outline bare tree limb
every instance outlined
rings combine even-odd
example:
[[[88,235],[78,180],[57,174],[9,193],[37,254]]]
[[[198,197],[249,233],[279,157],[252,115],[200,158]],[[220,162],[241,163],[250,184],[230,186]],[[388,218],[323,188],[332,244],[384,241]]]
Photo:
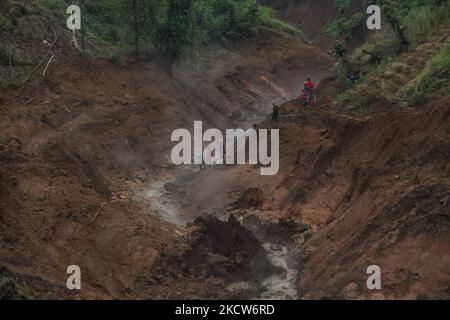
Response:
[[[92,222],[95,222],[98,216],[99,216],[103,209],[105,205],[105,203],[102,203],[99,209],[95,215],[92,220]]]
[[[52,51],[52,50],[58,39],[57,33],[56,32],[51,23],[50,25],[51,27],[54,35],[54,39],[52,43],[51,44],[49,49],[45,55],[40,61],[27,76],[23,82],[23,86],[26,83],[47,58],[50,54]]]
[[[44,70],[42,75],[45,76],[47,70],[49,66],[53,59],[54,59],[55,55],[54,54],[50,57],[49,61],[48,61],[46,66]]]

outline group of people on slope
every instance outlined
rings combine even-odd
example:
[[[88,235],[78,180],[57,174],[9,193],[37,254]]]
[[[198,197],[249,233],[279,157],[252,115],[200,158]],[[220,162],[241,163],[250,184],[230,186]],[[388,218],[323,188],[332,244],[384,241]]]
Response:
[[[304,85],[299,98],[302,102],[304,107],[307,108],[310,104],[310,103],[313,98],[316,104],[315,95],[315,85],[309,77],[304,84]],[[272,120],[277,123],[278,123],[279,113],[279,106],[274,103],[273,104]]]
[[[315,92],[315,85],[309,77],[305,83],[304,81],[303,87],[301,91],[301,93],[298,99],[300,100],[305,108],[309,107],[312,101],[314,101],[315,106],[317,103]],[[279,106],[274,103],[273,106],[272,120],[278,122],[279,112]],[[349,76],[348,74],[348,79],[351,83],[354,88],[358,85],[358,78],[351,74]]]

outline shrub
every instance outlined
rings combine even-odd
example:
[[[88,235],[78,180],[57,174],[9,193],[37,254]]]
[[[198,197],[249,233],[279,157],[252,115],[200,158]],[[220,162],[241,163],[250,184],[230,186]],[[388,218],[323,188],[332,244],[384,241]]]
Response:
[[[450,80],[450,45],[447,45],[442,51],[442,52],[435,56],[430,60],[422,73],[417,78],[416,82],[418,83],[416,87],[408,89],[408,101],[410,105],[415,104],[421,104],[425,99],[426,95],[440,91],[441,89],[448,90],[443,94],[450,94],[449,90]]]
[[[360,90],[355,89],[351,89],[346,91],[338,96],[338,101],[346,105],[349,110],[365,113],[369,112],[369,102],[366,96],[362,94]]]
[[[341,13],[347,9],[351,4],[353,0],[336,0],[335,2],[335,6],[338,8]]]
[[[277,29],[298,37],[304,38],[304,36],[302,32],[298,29],[280,20],[275,17],[275,11],[272,9],[267,7],[261,6],[260,5],[259,11],[259,15],[261,22],[261,24],[268,27],[273,29]]]
[[[430,5],[420,6],[412,8],[403,20],[406,27],[408,37],[412,45],[414,46],[426,40],[429,35],[439,27],[442,23],[450,21],[450,1],[446,1],[439,5]]]
[[[340,16],[333,20],[328,26],[326,30],[333,38],[338,39],[344,35],[350,37],[352,30],[359,26],[364,21],[365,15],[364,13],[356,13],[348,19],[346,19]]]

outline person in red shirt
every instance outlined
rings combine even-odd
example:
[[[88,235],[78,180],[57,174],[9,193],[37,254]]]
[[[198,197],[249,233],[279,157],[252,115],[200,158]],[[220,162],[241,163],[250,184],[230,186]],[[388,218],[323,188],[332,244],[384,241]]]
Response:
[[[306,90],[311,94],[313,95],[314,94],[315,86],[311,79],[310,78],[307,80],[308,81],[304,83],[305,89]]]
[[[299,98],[302,100],[305,107],[308,107],[310,103],[310,99],[314,97],[314,94],[315,86],[311,79],[309,77],[306,82],[304,84],[301,94]]]

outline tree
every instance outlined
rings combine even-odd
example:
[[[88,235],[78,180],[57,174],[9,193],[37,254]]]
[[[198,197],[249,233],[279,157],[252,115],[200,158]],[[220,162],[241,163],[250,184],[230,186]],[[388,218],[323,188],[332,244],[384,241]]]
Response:
[[[402,3],[397,0],[377,0],[377,4],[379,5],[386,20],[391,26],[399,41],[400,46],[399,49],[400,52],[406,51],[409,47],[410,43],[408,39],[404,28],[400,21],[402,14]]]
[[[139,26],[137,8],[137,1],[139,0],[133,0],[133,6],[132,8],[133,12],[133,16],[134,22],[133,20],[134,25],[134,29],[135,39],[134,37],[135,52],[138,53],[139,47]]]
[[[167,18],[164,24],[159,29],[157,36],[158,40],[157,43],[160,49],[175,58],[186,55],[191,51],[195,43],[195,31],[192,14],[192,0],[168,0],[169,3],[167,13]]]
[[[336,41],[334,46],[331,52],[334,57],[339,58],[344,58],[348,51],[345,45],[342,41]]]

